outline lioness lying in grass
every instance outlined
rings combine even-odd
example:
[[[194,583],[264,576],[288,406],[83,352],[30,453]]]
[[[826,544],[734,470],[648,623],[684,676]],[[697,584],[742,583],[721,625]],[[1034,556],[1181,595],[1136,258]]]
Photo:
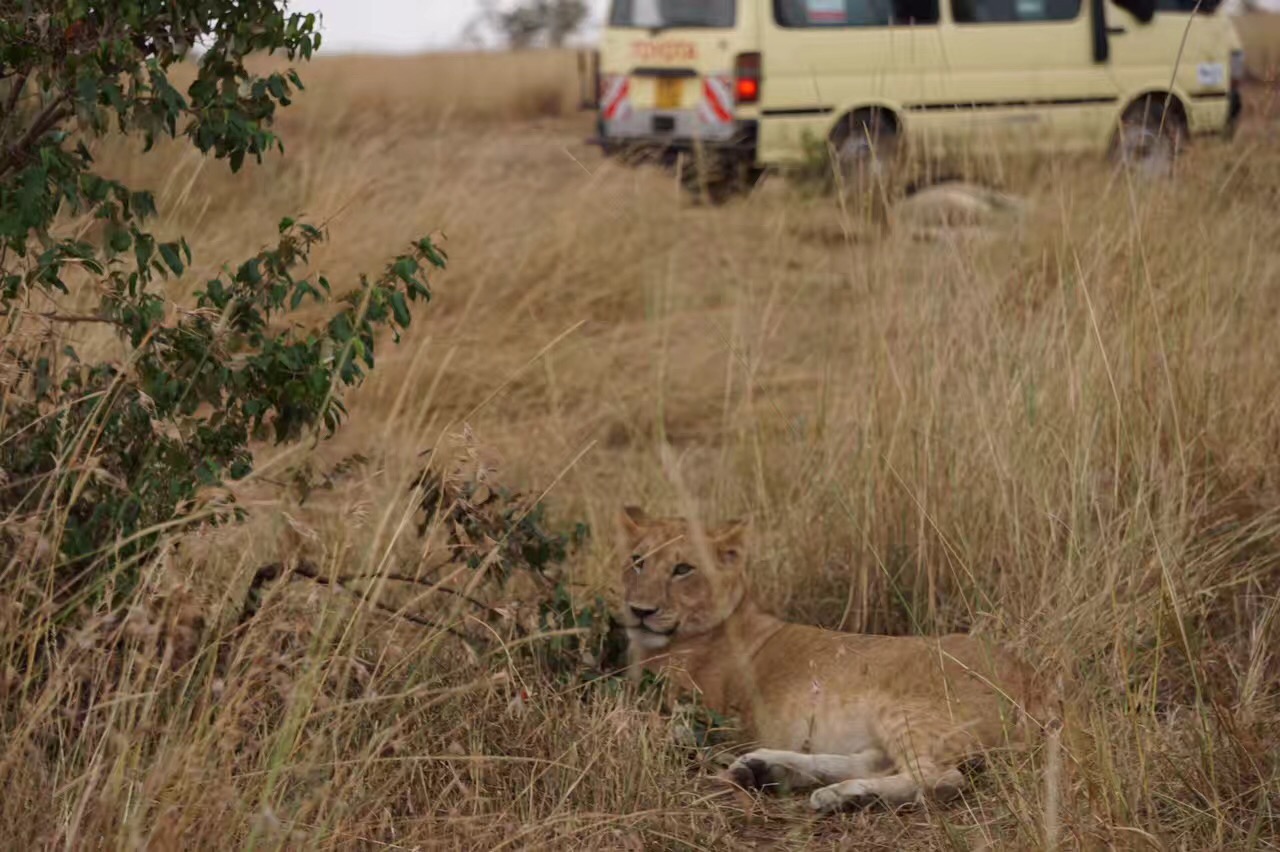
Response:
[[[821,813],[878,801],[895,808],[929,796],[944,800],[958,795],[967,783],[960,767],[989,748],[1024,745],[1028,735],[1053,715],[1048,693],[1036,685],[1031,671],[1006,651],[967,635],[897,637],[849,634],[781,621],[759,609],[748,591],[744,526],[734,522],[703,532],[683,518],[649,518],[642,510],[628,507],[621,515],[621,529],[631,554],[623,570],[624,612],[632,664],[669,673],[679,687],[699,691],[702,701],[716,712],[737,717],[760,747],[736,760],[723,777],[744,789],[776,785],[811,790],[810,806]]]

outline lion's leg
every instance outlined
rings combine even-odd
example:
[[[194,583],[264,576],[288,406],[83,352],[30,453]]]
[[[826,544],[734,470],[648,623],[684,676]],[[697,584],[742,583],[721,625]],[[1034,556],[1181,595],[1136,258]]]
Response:
[[[791,789],[807,789],[853,778],[872,778],[883,774],[893,767],[881,750],[873,748],[852,755],[810,754],[779,750],[761,749],[742,755],[721,776],[745,790],[777,785]]]
[[[895,808],[919,803],[926,795],[938,801],[950,800],[964,791],[967,781],[959,769],[954,767],[941,771],[931,763],[919,760],[916,773],[904,772],[876,778],[864,778],[841,781],[815,790],[810,797],[810,807],[820,813],[863,807],[878,801],[891,808]]]

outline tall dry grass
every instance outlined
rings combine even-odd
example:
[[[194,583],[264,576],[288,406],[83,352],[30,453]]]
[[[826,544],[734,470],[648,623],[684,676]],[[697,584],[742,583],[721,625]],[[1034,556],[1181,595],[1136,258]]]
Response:
[[[288,154],[236,177],[176,146],[139,160],[126,145],[98,146],[106,172],[157,192],[163,230],[186,234],[198,252],[175,297],[262,245],[279,217],[301,211],[328,221],[333,241],[313,259],[336,284],[374,266],[420,232],[443,231],[453,263],[409,336],[350,400],[351,423],[319,447],[261,448],[258,473],[239,490],[252,519],[233,531],[190,537],[147,572],[146,589],[127,618],[98,618],[92,634],[66,646],[46,684],[20,677],[37,641],[22,611],[3,611],[0,688],[5,700],[0,833],[15,848],[807,848],[1039,848],[1052,835],[1066,848],[1275,848],[1280,827],[1280,402],[1280,216],[1280,152],[1273,143],[1274,116],[1255,111],[1241,140],[1197,146],[1171,186],[1137,188],[1099,163],[1053,164],[1015,188],[1034,204],[1027,222],[991,234],[863,237],[828,200],[804,199],[775,184],[720,210],[687,206],[667,175],[617,168],[581,146],[586,119],[526,124],[466,120],[429,59],[319,61],[285,127]],[[667,445],[707,516],[750,514],[755,528],[751,571],[760,597],[784,616],[859,631],[968,629],[1000,636],[1036,663],[1066,668],[1095,738],[1071,756],[1052,825],[1043,760],[995,767],[965,806],[929,812],[814,819],[797,800],[770,801],[753,814],[708,787],[666,718],[630,694],[588,701],[502,653],[475,663],[442,630],[406,627],[331,590],[300,583],[269,594],[257,619],[234,626],[253,569],[304,554],[325,569],[385,576],[434,557],[411,533],[408,486],[420,455],[466,423],[509,481],[546,496],[554,518],[587,520],[598,534],[571,566],[573,589],[609,594],[615,568],[610,519],[621,501],[674,510],[679,494],[661,459]],[[367,460],[306,502],[285,486],[292,466],[329,466],[358,452]],[[526,70],[487,57],[486,75],[465,84],[519,92]],[[512,100],[492,104],[502,118],[526,115]],[[215,667],[210,624],[230,662]]]
[[[441,53],[398,57],[336,56],[312,66],[309,87],[328,103],[328,108],[294,112],[298,119],[323,122],[318,125],[302,125],[330,133],[336,126],[381,134],[389,127],[441,126],[456,123],[490,123],[564,117],[576,110],[581,93],[578,76],[578,52],[566,49],[470,53]]]
[[[1280,14],[1254,12],[1240,15],[1235,18],[1235,25],[1245,51],[1247,71],[1257,80],[1274,81],[1280,71]]]

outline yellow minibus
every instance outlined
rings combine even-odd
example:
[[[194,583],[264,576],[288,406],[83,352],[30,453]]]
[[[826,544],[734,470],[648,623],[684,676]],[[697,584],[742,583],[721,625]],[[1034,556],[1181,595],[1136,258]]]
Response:
[[[940,155],[998,149],[1105,152],[1143,166],[1167,167],[1185,142],[1198,135],[1230,133],[1241,109],[1239,86],[1245,60],[1235,28],[1214,0],[612,0],[595,65],[596,143],[608,152],[635,149],[655,151],[668,163],[682,154],[709,154],[722,181],[736,181],[743,172],[805,162],[816,142],[834,153],[842,174],[862,180],[905,152]]]

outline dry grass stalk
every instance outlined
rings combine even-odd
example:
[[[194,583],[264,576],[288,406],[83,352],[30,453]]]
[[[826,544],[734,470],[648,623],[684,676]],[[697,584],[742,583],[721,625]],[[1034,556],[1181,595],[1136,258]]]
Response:
[[[1272,115],[1257,113],[1235,146],[1207,143],[1191,153],[1174,185],[1135,192],[1101,164],[1053,163],[1015,188],[1035,202],[1027,222],[987,240],[920,243],[901,233],[864,243],[827,202],[769,190],[721,209],[689,209],[673,198],[668,177],[604,164],[579,144],[586,122],[503,123],[553,111],[520,94],[528,57],[486,59],[479,72],[443,71],[450,59],[321,61],[308,75],[309,92],[285,120],[289,154],[234,179],[175,147],[142,161],[123,145],[97,146],[107,174],[157,190],[164,232],[187,233],[202,252],[174,290],[179,297],[226,261],[248,255],[285,213],[334,214],[333,239],[314,258],[336,284],[428,227],[447,232],[454,265],[411,337],[351,400],[352,424],[325,445],[261,453],[259,472],[242,496],[254,519],[233,534],[190,538],[170,564],[151,566],[147,589],[185,588],[182,599],[144,595],[135,613],[94,623],[109,636],[66,647],[52,673],[27,670],[38,636],[29,590],[7,585],[0,615],[0,692],[5,697],[0,834],[16,847],[229,848],[707,848],[845,846],[1038,848],[1274,847],[1280,824],[1280,618],[1280,406],[1280,289],[1280,162]],[[505,481],[545,488],[556,517],[589,520],[596,543],[569,566],[575,591],[607,594],[614,570],[608,520],[622,500],[675,509],[680,499],[657,450],[669,445],[707,517],[752,513],[761,541],[752,558],[759,593],[789,617],[862,630],[965,628],[998,632],[1028,655],[1072,669],[1095,736],[1087,748],[994,767],[967,806],[940,812],[815,820],[789,802],[765,802],[755,816],[703,785],[668,721],[626,692],[589,702],[502,653],[476,664],[443,630],[423,629],[307,583],[270,595],[219,666],[219,644],[184,645],[193,614],[207,625],[231,624],[255,568],[275,561],[374,577],[370,600],[399,609],[422,603],[387,591],[388,576],[428,561],[440,541],[416,536],[411,486],[421,450],[456,432],[464,418],[506,459]],[[368,462],[309,506],[282,479],[301,460],[323,469],[358,452]],[[554,70],[546,90],[576,86]]]

